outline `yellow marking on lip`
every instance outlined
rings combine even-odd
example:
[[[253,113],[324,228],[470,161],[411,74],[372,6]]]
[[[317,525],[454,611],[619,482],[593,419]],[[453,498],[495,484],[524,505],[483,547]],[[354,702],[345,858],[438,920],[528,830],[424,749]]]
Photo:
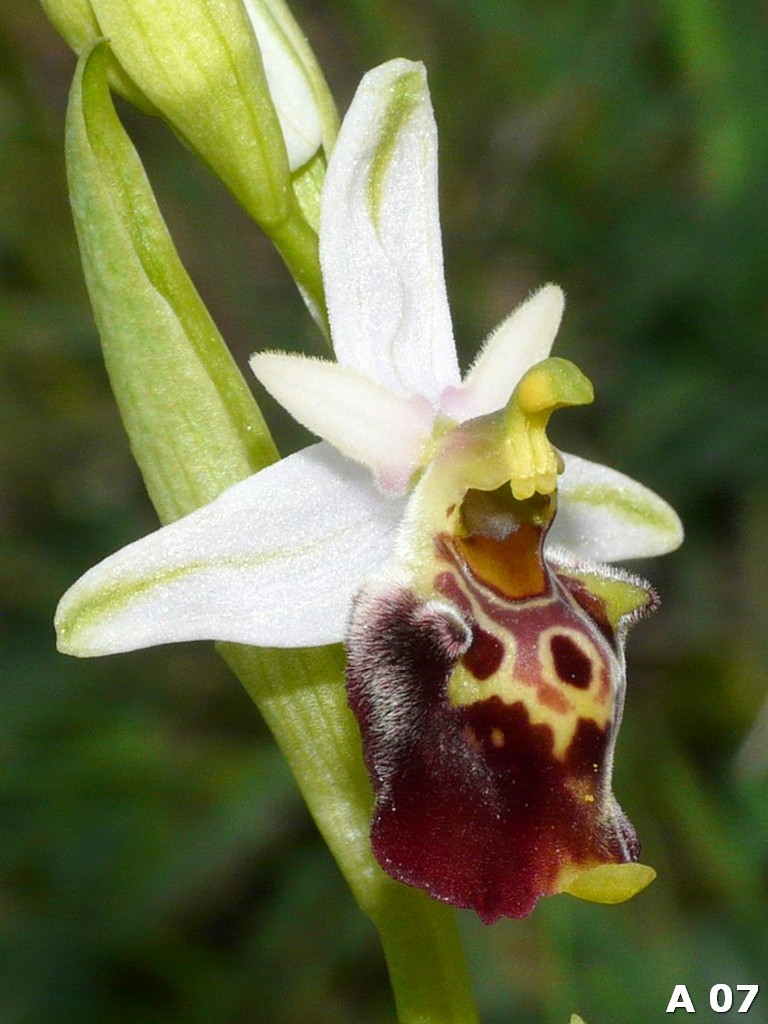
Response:
[[[561,692],[566,689],[569,701],[573,707],[575,717],[590,718],[602,728],[606,728],[613,715],[613,689],[610,685],[611,666],[590,637],[583,631],[566,626],[556,626],[541,632],[538,643],[538,655],[543,677],[557,687]],[[563,636],[572,641],[590,662],[593,676],[589,686],[583,689],[571,685],[560,679],[555,666],[550,643],[552,637]],[[607,679],[609,683],[606,693],[602,683]]]

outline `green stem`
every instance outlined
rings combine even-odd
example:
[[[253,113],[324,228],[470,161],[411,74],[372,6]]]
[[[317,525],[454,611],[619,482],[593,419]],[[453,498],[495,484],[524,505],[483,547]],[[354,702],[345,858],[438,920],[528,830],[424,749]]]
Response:
[[[339,646],[302,652],[266,650],[221,643],[219,651],[254,700],[284,754],[313,817],[360,906],[378,929],[387,961],[400,1024],[476,1024],[477,1019],[454,913],[421,893],[393,881],[379,867],[370,851],[369,830],[373,798],[363,765],[358,730],[347,704],[342,680],[344,659]]]
[[[300,289],[316,321],[327,337],[329,336],[323,283],[320,268],[318,250],[318,236],[302,215],[297,201],[294,200],[292,213],[286,220],[279,224],[266,227],[265,231],[270,237]]]
[[[379,932],[385,954],[400,1024],[480,1024],[474,1002],[465,965],[463,949],[454,914],[447,908],[436,903],[423,894],[392,882],[371,917]]]

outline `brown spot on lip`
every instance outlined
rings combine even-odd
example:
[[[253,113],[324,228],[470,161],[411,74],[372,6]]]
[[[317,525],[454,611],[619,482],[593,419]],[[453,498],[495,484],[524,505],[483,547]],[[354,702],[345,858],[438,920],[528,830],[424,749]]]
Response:
[[[496,636],[476,625],[472,629],[473,638],[470,646],[463,656],[462,662],[465,668],[477,679],[481,681],[489,678],[500,668],[504,655],[504,645]]]
[[[572,638],[563,634],[557,634],[551,637],[550,645],[554,666],[558,676],[562,681],[580,689],[588,689],[592,679],[592,662],[589,657]]]

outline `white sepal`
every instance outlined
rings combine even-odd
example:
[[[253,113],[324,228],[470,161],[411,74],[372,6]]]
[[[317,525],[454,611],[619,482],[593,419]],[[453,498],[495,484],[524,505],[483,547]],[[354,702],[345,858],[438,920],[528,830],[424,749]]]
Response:
[[[296,420],[350,458],[372,469],[382,490],[393,495],[403,494],[413,473],[423,459],[425,445],[431,434],[434,413],[428,401],[418,396],[410,398],[397,393],[340,364],[301,356],[269,352],[254,355],[249,362],[253,372],[267,390]]]
[[[351,104],[330,159],[323,195],[320,229],[320,253],[333,341],[337,360],[401,394],[422,394],[436,406],[443,388],[460,382],[444,279],[438,204],[437,165],[437,134],[423,65],[400,59],[379,66],[364,77]]]
[[[78,656],[103,655],[181,640],[216,639],[262,646],[297,647],[321,645],[341,640],[346,630],[352,596],[371,572],[391,555],[396,527],[402,515],[402,502],[385,499],[371,485],[369,474],[322,443],[289,457],[233,486],[212,503],[124,548],[87,572],[62,598],[56,616],[60,651]]]
[[[549,284],[540,289],[513,311],[490,335],[460,387],[447,389],[441,404],[444,412],[453,418],[461,421],[496,411],[505,405],[523,375],[534,365],[549,356],[564,311],[564,295],[557,285]]]
[[[683,541],[683,525],[670,505],[653,491],[629,477],[606,466],[562,452],[566,468],[559,479],[558,512],[548,539],[553,544],[565,548],[576,557],[608,562],[661,555],[677,548]]]

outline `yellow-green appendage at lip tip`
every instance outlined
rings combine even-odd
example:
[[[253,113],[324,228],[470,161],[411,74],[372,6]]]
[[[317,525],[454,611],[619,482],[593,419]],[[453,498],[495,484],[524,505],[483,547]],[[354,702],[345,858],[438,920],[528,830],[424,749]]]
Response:
[[[656,871],[649,866],[637,863],[623,863],[619,864],[601,864],[578,873],[563,887],[562,891],[582,900],[605,904],[617,904],[627,901],[645,889],[656,877]]]

